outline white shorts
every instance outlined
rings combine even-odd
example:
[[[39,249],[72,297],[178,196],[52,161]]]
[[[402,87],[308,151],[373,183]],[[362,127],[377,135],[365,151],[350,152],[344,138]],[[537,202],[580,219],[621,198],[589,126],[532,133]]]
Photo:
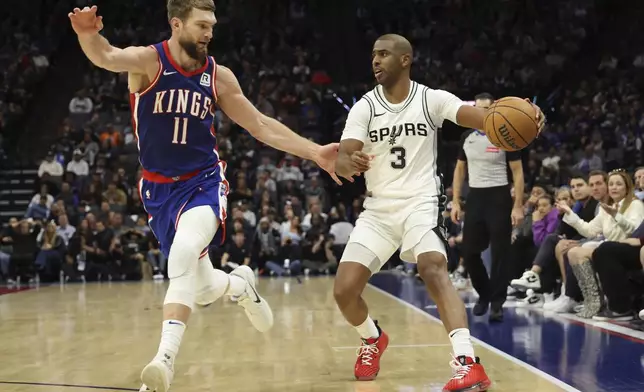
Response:
[[[447,258],[445,243],[445,237],[438,197],[415,197],[408,199],[387,199],[367,198],[364,204],[365,209],[360,215],[352,232],[340,262],[357,262],[363,264],[374,273],[381,269],[397,249],[401,250],[401,259],[408,262],[416,262],[418,255],[432,251],[440,252]]]

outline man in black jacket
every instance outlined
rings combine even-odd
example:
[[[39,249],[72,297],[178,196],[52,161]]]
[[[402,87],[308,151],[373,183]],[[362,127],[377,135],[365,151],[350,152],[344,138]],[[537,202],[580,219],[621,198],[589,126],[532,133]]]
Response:
[[[545,238],[535,257],[531,270],[527,271],[518,279],[512,279],[511,286],[516,289],[523,291],[531,289],[534,293],[524,300],[526,305],[542,306],[544,301],[542,293],[552,293],[555,287],[556,277],[565,276],[565,272],[560,271],[555,253],[555,249],[561,241],[566,241],[568,246],[575,246],[583,237],[575,229],[561,220],[556,231]],[[570,190],[575,202],[573,209],[583,220],[589,222],[595,217],[598,202],[590,196],[590,189],[586,178],[582,173],[572,175],[570,182]]]

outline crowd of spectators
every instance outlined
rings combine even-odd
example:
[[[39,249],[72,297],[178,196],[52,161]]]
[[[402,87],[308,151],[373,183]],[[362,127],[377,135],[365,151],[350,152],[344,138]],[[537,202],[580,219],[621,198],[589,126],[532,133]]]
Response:
[[[24,118],[27,106],[34,93],[34,88],[44,79],[50,66],[50,55],[57,47],[62,35],[60,30],[54,27],[60,20],[66,6],[70,5],[71,1],[37,0],[31,2],[9,1],[3,4],[4,17],[0,23],[0,160],[5,158],[6,143],[11,143],[15,141],[21,122]],[[29,20],[23,19],[26,12],[32,16]]]

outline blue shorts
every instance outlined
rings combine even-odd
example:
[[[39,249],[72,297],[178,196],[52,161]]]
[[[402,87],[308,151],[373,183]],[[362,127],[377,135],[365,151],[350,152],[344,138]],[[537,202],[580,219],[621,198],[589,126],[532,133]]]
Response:
[[[142,178],[139,182],[139,196],[148,215],[148,222],[150,227],[160,244],[160,249],[166,257],[168,257],[181,213],[198,206],[210,206],[220,221],[220,226],[211,244],[220,245],[225,238],[225,223],[227,207],[227,197],[229,186],[225,178],[225,162],[219,162],[215,167],[200,172],[187,180],[168,183],[153,182]],[[209,251],[207,246],[201,254],[201,258]]]

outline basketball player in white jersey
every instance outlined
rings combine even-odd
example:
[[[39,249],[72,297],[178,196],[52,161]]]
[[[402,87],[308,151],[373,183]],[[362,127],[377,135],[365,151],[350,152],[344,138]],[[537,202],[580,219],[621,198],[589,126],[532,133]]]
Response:
[[[374,380],[380,369],[380,358],[388,344],[388,337],[369,315],[367,306],[361,295],[371,275],[379,270],[399,247],[402,260],[417,263],[419,273],[437,307],[452,344],[454,359],[451,363],[454,374],[442,391],[484,391],[492,384],[473,351],[464,304],[448,278],[446,251],[442,214],[445,200],[441,178],[437,168],[437,135],[445,119],[467,128],[484,129],[485,110],[467,105],[448,91],[434,90],[409,79],[413,55],[409,41],[402,36],[389,34],[381,37],[373,44],[372,65],[378,86],[364,96],[350,111],[341,140],[336,172],[344,177],[364,172],[368,194],[364,207],[342,256],[335,280],[334,295],[341,312],[363,339],[354,370],[357,380]],[[539,120],[542,113],[536,107]]]

